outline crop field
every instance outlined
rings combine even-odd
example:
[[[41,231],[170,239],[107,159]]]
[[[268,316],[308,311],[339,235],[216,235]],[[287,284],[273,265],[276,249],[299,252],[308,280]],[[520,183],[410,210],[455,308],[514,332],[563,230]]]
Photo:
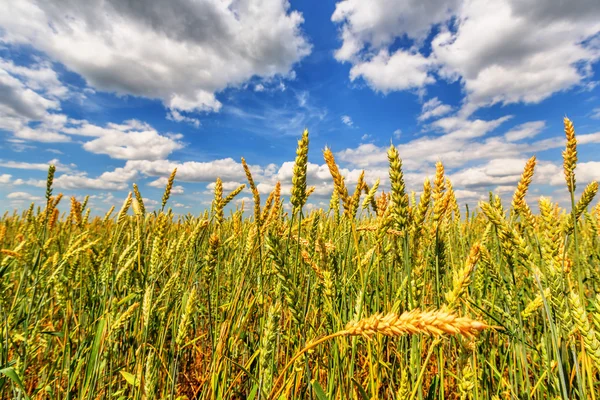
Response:
[[[261,198],[246,162],[242,159],[254,203],[235,208],[232,201],[245,187],[224,194],[222,181],[217,179],[211,209],[198,216],[176,215],[169,209],[170,192],[177,175],[172,171],[159,210],[147,211],[136,184],[126,201],[103,216],[91,217],[87,202],[70,199],[70,212],[60,213],[57,204],[69,201],[51,190],[55,167],[50,166],[45,201],[0,219],[0,399],[351,399],[600,399],[600,205],[594,201],[599,183],[577,182],[577,141],[572,122],[565,118],[564,189],[571,197],[571,206],[565,210],[544,196],[535,204],[527,204],[526,194],[535,171],[536,157],[529,159],[510,203],[494,195],[470,208],[459,205],[440,161],[434,177],[412,192],[404,184],[401,155],[393,145],[388,149],[390,193],[360,177],[357,187],[347,187],[329,148],[322,153],[335,183],[329,209],[307,210],[312,190],[306,176],[309,136],[306,130],[297,145],[291,197],[283,199],[279,184],[267,198]]]

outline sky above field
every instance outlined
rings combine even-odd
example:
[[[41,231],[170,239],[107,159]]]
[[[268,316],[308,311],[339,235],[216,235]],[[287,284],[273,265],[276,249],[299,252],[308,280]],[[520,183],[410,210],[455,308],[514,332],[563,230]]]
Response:
[[[296,143],[305,127],[310,133],[308,184],[316,187],[311,206],[327,206],[333,185],[321,153],[326,146],[331,147],[351,189],[364,168],[368,184],[381,177],[382,189],[389,188],[386,151],[391,142],[399,148],[408,189],[420,192],[424,178],[433,174],[436,160],[443,161],[460,203],[474,206],[491,191],[510,198],[527,158],[536,154],[538,161],[530,202],[545,194],[566,205],[567,194],[562,173],[563,116],[573,119],[579,142],[579,162],[576,172],[580,190],[590,181],[600,179],[600,9],[597,0],[429,0],[345,0],[341,1],[229,0],[18,0],[0,0],[0,209],[26,208],[32,201],[42,204],[48,163],[56,164],[55,191],[80,198],[88,194],[93,213],[104,213],[112,204],[118,207],[136,181],[149,209],[158,208],[167,177],[176,166],[178,171],[170,205],[176,213],[198,213],[209,206],[215,179],[221,176],[226,192],[246,182],[240,158],[247,159],[264,199],[279,180],[285,194],[289,194]],[[248,190],[237,199],[251,201]]]

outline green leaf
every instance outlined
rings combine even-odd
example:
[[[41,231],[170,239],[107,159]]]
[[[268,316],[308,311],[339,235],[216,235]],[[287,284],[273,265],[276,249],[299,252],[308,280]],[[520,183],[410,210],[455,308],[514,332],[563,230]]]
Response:
[[[136,297],[138,295],[135,293],[130,293],[129,295],[120,300],[117,304],[119,306],[126,303],[130,300]]]
[[[125,380],[131,385],[136,387],[139,386],[139,382],[134,375],[128,372],[122,370],[120,371],[119,371]]]
[[[248,377],[252,379],[256,384],[259,384],[259,380],[245,367],[234,360],[227,357],[226,357],[228,361],[232,362],[235,365],[248,375]],[[247,363],[249,367],[250,366],[252,362],[257,355],[259,355],[260,351],[256,351],[251,358],[250,358]]]
[[[27,400],[30,400],[30,398],[25,391],[24,385],[14,369],[14,368],[10,367],[9,368],[5,368],[0,370],[0,373],[4,375],[13,381],[21,390]]]
[[[247,398],[247,400],[254,400],[258,391],[258,383],[255,383],[255,384],[252,388]]]
[[[86,386],[89,384],[96,366],[96,362],[98,358],[100,352],[100,348],[106,324],[106,320],[103,318],[98,321],[98,323],[94,339],[91,350],[90,356],[86,370],[85,377]]]
[[[64,333],[61,331],[42,331],[41,334],[43,334],[51,336],[55,336],[61,338],[65,337],[64,336]]]
[[[360,384],[360,383],[353,378],[352,379],[352,380],[357,388],[363,400],[369,400],[369,396],[367,394],[365,390]]]
[[[325,392],[316,379],[315,379],[311,381],[311,384],[319,400],[328,400],[328,398]]]
[[[436,398],[437,396],[438,388],[439,384],[439,380],[437,376],[434,376],[427,395],[426,399],[428,400],[432,400]]]

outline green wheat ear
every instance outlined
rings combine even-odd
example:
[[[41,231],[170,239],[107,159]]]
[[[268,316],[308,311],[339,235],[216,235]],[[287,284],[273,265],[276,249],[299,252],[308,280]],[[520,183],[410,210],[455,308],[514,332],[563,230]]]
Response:
[[[292,185],[290,202],[293,206],[293,213],[300,211],[305,203],[307,198],[306,191],[307,184],[306,179],[307,168],[308,162],[309,134],[307,129],[305,129],[300,140],[298,142],[295,162],[293,170]]]
[[[175,168],[170,175],[168,179],[164,194],[163,194],[161,206],[161,212],[165,210],[164,209],[170,197],[171,192],[175,177],[177,172],[177,168]]]
[[[56,169],[55,165],[50,164],[52,165],[49,165],[47,178],[46,185],[46,195],[45,195],[48,205],[50,201],[52,194],[52,188]]]

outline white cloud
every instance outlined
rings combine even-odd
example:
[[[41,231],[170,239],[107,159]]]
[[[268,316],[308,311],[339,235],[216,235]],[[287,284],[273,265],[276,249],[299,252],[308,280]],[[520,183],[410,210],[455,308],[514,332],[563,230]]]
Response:
[[[13,184],[18,186],[23,185],[32,186],[41,188],[46,186],[46,181],[44,180],[30,179],[25,180],[20,178],[14,180]]]
[[[124,190],[128,188],[128,183],[137,177],[139,172],[122,168],[117,168],[112,171],[108,171],[103,173],[97,177],[89,177],[87,173],[75,171],[72,169],[76,165],[64,166],[56,160],[49,161],[57,166],[57,171],[64,171],[65,173],[55,176],[53,183],[53,187],[57,189],[74,190],[80,189],[103,190]],[[27,169],[45,171],[48,169],[48,164],[42,164],[18,162],[11,161],[5,162],[0,162],[0,166],[5,166],[11,168]],[[42,188],[46,186],[46,179],[16,179],[13,183],[16,185],[22,185],[33,186]]]
[[[39,127],[33,128],[26,126],[14,131],[14,137],[24,140],[29,141],[41,142],[46,143],[53,143],[70,142],[72,139],[68,136],[51,130],[46,129],[42,124]]]
[[[58,189],[76,190],[78,189],[101,190],[124,190],[129,186],[119,180],[115,181],[105,177],[91,178],[84,174],[72,175],[64,174],[55,178],[53,186]],[[41,181],[43,185],[46,181]]]
[[[112,182],[123,183],[129,182],[135,179],[138,175],[137,171],[133,170],[129,170],[124,168],[117,168],[112,171],[108,171],[101,174],[98,179]]]
[[[168,182],[168,178],[165,176],[157,179],[148,183],[148,186],[154,187],[158,187],[162,188],[166,187],[166,186]]]
[[[171,192],[172,195],[176,195],[183,194],[185,190],[184,191],[184,187],[180,185],[176,185],[172,187]]]
[[[421,88],[426,85],[436,82],[429,72],[432,66],[432,62],[427,58],[418,53],[400,50],[390,55],[387,50],[381,50],[378,54],[366,61],[357,62],[350,70],[350,79],[353,81],[360,77],[364,78],[370,87],[376,91],[387,93],[391,91],[397,91]]]
[[[433,118],[440,117],[449,113],[452,111],[452,107],[448,105],[444,104],[436,97],[434,97],[423,104],[421,114],[418,118],[419,121],[424,121],[428,119]]]
[[[600,131],[594,133],[588,134],[584,134],[578,135],[576,136],[578,144],[599,143],[600,143]]]
[[[12,61],[7,61],[0,58],[0,68],[18,78],[29,88],[50,98],[55,99],[63,99],[67,97],[69,93],[68,89],[59,80],[58,75],[49,62],[42,62],[28,67],[15,65]]]
[[[134,160],[145,159],[152,160],[165,158],[174,151],[183,148],[184,144],[179,140],[184,137],[180,134],[170,134],[162,135],[149,125],[138,120],[128,120],[121,124],[109,123],[104,127],[92,124],[86,121],[79,121],[68,119],[63,115],[48,114],[43,123],[34,128],[27,127],[14,133],[19,138],[50,142],[70,141],[72,136],[81,136],[94,139],[83,142],[83,148],[87,151],[98,154],[105,154],[113,158]]]
[[[167,119],[170,120],[178,122],[185,122],[192,125],[197,128],[199,128],[201,124],[199,119],[191,117],[186,116],[174,109],[171,110],[167,112]]]
[[[460,168],[471,162],[482,160],[505,159],[512,159],[530,156],[536,152],[565,147],[565,137],[561,135],[537,141],[533,141],[526,146],[516,140],[520,137],[534,137],[535,133],[545,126],[542,121],[522,124],[503,135],[488,135],[510,119],[510,115],[488,121],[477,119],[467,119],[457,116],[450,116],[435,121],[429,126],[443,133],[438,136],[430,135],[417,138],[397,146],[401,158],[403,162],[403,168],[407,171],[422,171],[427,168],[431,168],[436,161],[442,161],[447,168]],[[380,147],[368,142],[355,148],[348,148],[336,153],[336,159],[361,168],[387,165],[387,146]],[[600,143],[600,132],[586,134],[577,134],[578,144]]]
[[[45,151],[60,155],[61,155],[65,154],[61,151],[57,149],[44,149]]]
[[[458,201],[459,200],[476,200],[481,199],[484,195],[481,194],[483,193],[468,190],[458,189],[459,190],[455,190],[455,195]]]
[[[4,62],[0,62],[0,129],[15,130],[22,128],[25,124],[31,120],[41,120],[49,110],[58,109],[61,104],[57,101],[44,97],[33,90],[16,77],[9,73],[3,66]]]
[[[508,132],[504,136],[508,142],[512,142],[532,138],[538,134],[544,129],[546,125],[545,121],[534,121],[526,123],[517,126]]]
[[[580,184],[579,186],[583,186],[592,181],[600,181],[600,162],[596,161],[592,161],[588,162],[580,162],[577,164],[576,175],[577,179]]]
[[[600,119],[600,107],[592,109],[592,113],[591,118],[596,119]]]
[[[147,198],[143,198],[144,205],[147,207],[155,207],[159,205],[160,203],[156,200]]]
[[[341,24],[343,45],[336,51],[335,58],[341,61],[350,61],[356,59],[365,48],[379,49],[390,45],[398,37],[405,35],[420,40],[424,39],[430,30],[432,24],[440,23],[444,21],[451,15],[450,11],[458,4],[458,0],[435,0],[424,2],[420,0],[406,0],[400,1],[378,0],[365,1],[361,0],[344,0],[338,2],[331,18],[333,22]]]
[[[506,116],[498,118],[494,120],[469,119],[459,116],[450,116],[434,121],[431,125],[432,127],[440,129],[445,132],[449,133],[445,136],[455,139],[468,139],[481,137],[492,131],[508,120],[512,118],[512,116]]]
[[[343,115],[341,118],[341,120],[343,123],[349,127],[351,127],[353,126],[353,122],[350,116],[346,115]]]
[[[515,185],[519,180],[527,159],[494,159],[480,166],[467,168],[450,175],[451,180],[463,187],[476,188],[481,188],[493,185]]]
[[[400,129],[396,129],[393,133],[394,138],[398,139],[400,138],[402,134],[402,130]]]
[[[10,183],[12,176],[13,175],[7,174],[1,174],[0,177],[0,184],[6,184]]]
[[[483,106],[495,103],[514,103],[519,102],[536,103],[559,91],[564,90],[582,82],[589,74],[588,66],[600,57],[598,50],[586,45],[584,41],[600,31],[600,9],[593,1],[582,0],[566,3],[555,1],[545,4],[533,1],[507,0],[482,0],[478,1],[465,1],[459,12],[455,31],[443,30],[433,41],[433,52],[437,61],[442,65],[441,73],[450,79],[461,78],[470,102],[477,106]],[[575,12],[566,10],[566,8],[579,9]]]
[[[288,0],[242,0],[237,2],[176,0],[164,7],[161,1],[130,2],[97,0],[54,3],[41,0],[24,0],[16,2],[7,2],[0,16],[0,25],[3,29],[3,42],[31,45],[85,78],[89,85],[100,90],[159,99],[169,108],[181,111],[218,111],[222,105],[214,95],[227,87],[240,85],[255,76],[267,78],[289,75],[294,64],[310,53],[310,46],[299,28],[304,20],[299,12],[291,10]]]
[[[570,2],[555,0],[544,2],[532,0],[462,0],[421,2],[417,0],[341,0],[337,4],[331,20],[340,25],[342,44],[335,54],[337,61],[352,63],[350,78],[363,77],[373,89],[384,93],[397,90],[422,89],[434,81],[433,70],[442,80],[460,81],[466,95],[465,110],[469,114],[479,107],[499,103],[537,103],[557,92],[585,83],[591,75],[591,65],[600,58],[600,47],[594,38],[600,31],[600,8],[595,0],[577,0]],[[439,27],[432,40],[430,53],[421,53],[425,39],[434,27]],[[412,47],[399,49],[391,54],[395,40],[412,40]]]
[[[252,205],[253,203],[253,198],[248,196],[243,196],[245,197],[236,197],[233,201],[237,208],[238,207],[244,206],[247,210],[248,205]]]
[[[124,132],[116,131],[106,132],[100,137],[86,143],[82,146],[87,151],[98,154],[105,154],[117,159],[136,160],[152,160],[165,158],[175,150],[183,148],[183,144],[177,141],[183,137],[179,134],[167,136],[163,136],[152,130],[144,131],[132,131]]]
[[[536,169],[533,182],[546,185],[549,184],[553,186],[564,186],[565,182],[562,164],[556,163],[546,162],[536,167]],[[600,181],[600,162],[596,161],[588,161],[586,162],[578,162],[575,172],[577,183],[577,190],[580,191],[589,183],[593,181]]]
[[[38,196],[31,195],[30,193],[24,192],[15,192],[7,194],[7,199],[14,200],[39,201],[43,199],[42,198]]]
[[[218,176],[225,181],[231,180],[238,181],[245,180],[245,174],[241,163],[229,158],[205,162],[198,162],[192,161],[180,162],[165,160],[133,160],[127,161],[124,167],[125,170],[136,171],[148,176],[168,177],[175,168],[177,168],[176,181],[189,182],[213,182]],[[261,175],[264,170],[259,166],[250,165],[253,174],[257,177]],[[166,178],[154,181],[149,185],[163,188],[166,183]]]
[[[54,159],[50,160],[46,163],[32,163],[19,161],[5,160],[0,160],[0,167],[7,168],[16,169],[33,170],[44,171],[48,171],[49,167],[51,164],[55,166],[57,171],[61,171],[66,172],[73,171],[71,170],[77,166],[75,164],[71,164],[67,165],[61,163],[58,159]]]
[[[499,185],[493,189],[494,193],[498,194],[499,195],[503,195],[509,193],[511,194],[515,192],[516,188],[516,186],[514,185]]]
[[[120,124],[110,123],[103,127],[84,121],[69,119],[65,114],[51,113],[51,109],[59,109],[60,105],[58,101],[45,98],[31,88],[49,94],[51,98],[63,98],[66,94],[66,90],[59,82],[56,74],[48,65],[28,67],[15,66],[14,64],[0,60],[0,129],[10,130],[14,136],[10,140],[20,147],[25,147],[25,142],[30,141],[50,143],[57,142],[71,142],[73,135],[94,138],[83,143],[83,148],[92,153],[105,154],[118,159],[164,159],[174,151],[185,147],[180,140],[184,137],[179,134],[160,134],[148,124],[135,120],[130,120]],[[171,110],[174,119],[194,124],[196,120],[182,115],[177,110]],[[29,122],[38,122],[34,127]]]
[[[236,189],[243,184],[243,183],[236,181],[224,181],[223,184],[223,190],[227,191],[231,191]],[[215,182],[210,182],[206,187],[211,193],[213,192],[216,185]],[[248,186],[246,183],[246,191]]]

